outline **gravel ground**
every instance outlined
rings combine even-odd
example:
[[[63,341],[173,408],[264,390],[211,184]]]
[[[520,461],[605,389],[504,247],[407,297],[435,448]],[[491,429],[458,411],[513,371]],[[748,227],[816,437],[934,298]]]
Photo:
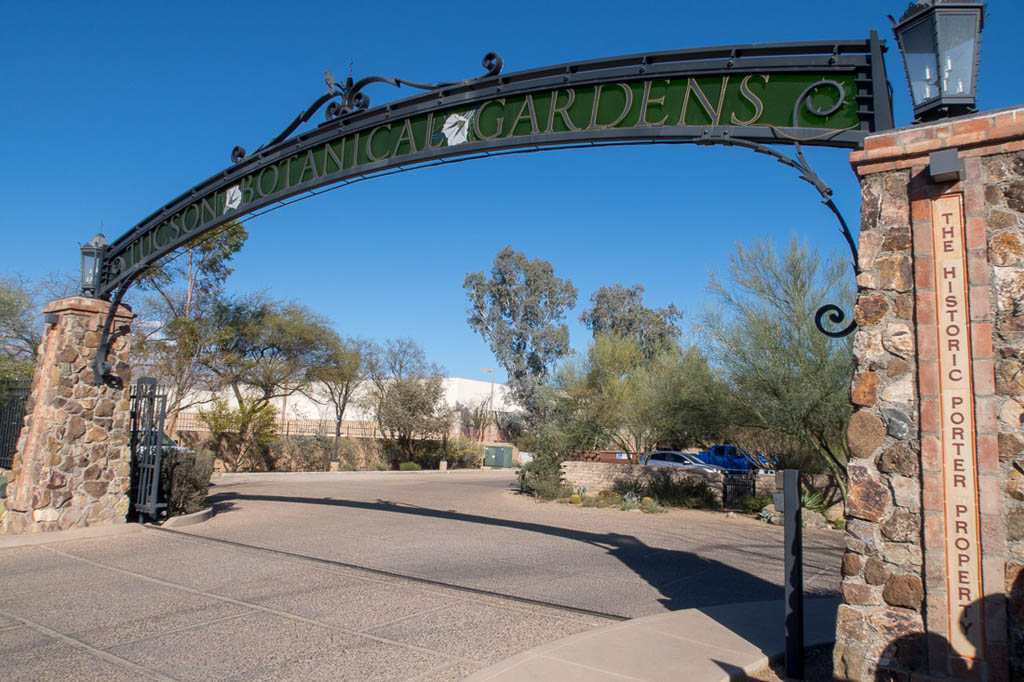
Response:
[[[831,682],[833,678],[833,653],[834,645],[821,646],[805,650],[805,667],[803,681],[808,682]],[[788,682],[791,678],[786,677],[784,673],[785,669],[784,660],[781,659],[773,662],[768,666],[748,676],[741,678],[743,682]]]

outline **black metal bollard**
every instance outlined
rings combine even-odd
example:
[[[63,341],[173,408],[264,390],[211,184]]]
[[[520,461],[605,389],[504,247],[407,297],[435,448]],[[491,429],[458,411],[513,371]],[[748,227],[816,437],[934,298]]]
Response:
[[[785,577],[785,669],[787,678],[803,680],[804,676],[804,629],[802,551],[802,523],[800,491],[798,470],[786,469],[784,473],[784,493]]]

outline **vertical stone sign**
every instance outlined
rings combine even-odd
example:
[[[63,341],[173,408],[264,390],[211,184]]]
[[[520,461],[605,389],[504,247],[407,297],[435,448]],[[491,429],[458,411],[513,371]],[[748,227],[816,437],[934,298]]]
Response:
[[[835,678],[861,682],[884,680],[970,680],[977,682],[1024,680],[1024,106],[872,134],[850,158],[862,186],[858,287],[850,424],[845,546],[834,655]],[[956,177],[935,174],[933,153],[955,151],[960,169]]]
[[[984,659],[980,535],[977,475],[977,457],[971,343],[971,329],[968,293],[966,245],[962,194],[949,194],[932,201],[933,242],[936,307],[938,314],[939,385],[941,401],[942,472],[945,510],[946,566],[949,641],[954,654],[967,659]]]

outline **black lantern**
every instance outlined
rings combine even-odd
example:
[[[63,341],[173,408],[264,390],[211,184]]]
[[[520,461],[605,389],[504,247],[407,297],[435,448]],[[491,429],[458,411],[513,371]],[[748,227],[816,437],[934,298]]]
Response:
[[[913,101],[915,121],[925,122],[975,112],[976,87],[981,34],[985,5],[982,0],[925,0],[909,6],[902,18],[893,25],[903,58]]]
[[[101,268],[104,252],[108,242],[101,232],[87,243],[81,246],[81,287],[84,295],[94,297],[98,291]]]

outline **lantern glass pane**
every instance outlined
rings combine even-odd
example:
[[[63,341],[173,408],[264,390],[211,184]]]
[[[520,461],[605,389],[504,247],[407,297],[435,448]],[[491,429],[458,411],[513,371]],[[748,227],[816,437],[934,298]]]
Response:
[[[92,261],[93,260],[90,256],[86,254],[83,248],[81,256],[81,284],[82,288],[90,288],[92,284],[92,272],[93,268]]]
[[[899,36],[910,83],[913,100],[916,105],[940,95],[937,51],[931,21],[925,20],[904,29]]]
[[[978,14],[973,13],[942,13],[937,16],[940,47],[939,61],[941,76],[942,95],[973,97],[973,76],[976,47]]]

